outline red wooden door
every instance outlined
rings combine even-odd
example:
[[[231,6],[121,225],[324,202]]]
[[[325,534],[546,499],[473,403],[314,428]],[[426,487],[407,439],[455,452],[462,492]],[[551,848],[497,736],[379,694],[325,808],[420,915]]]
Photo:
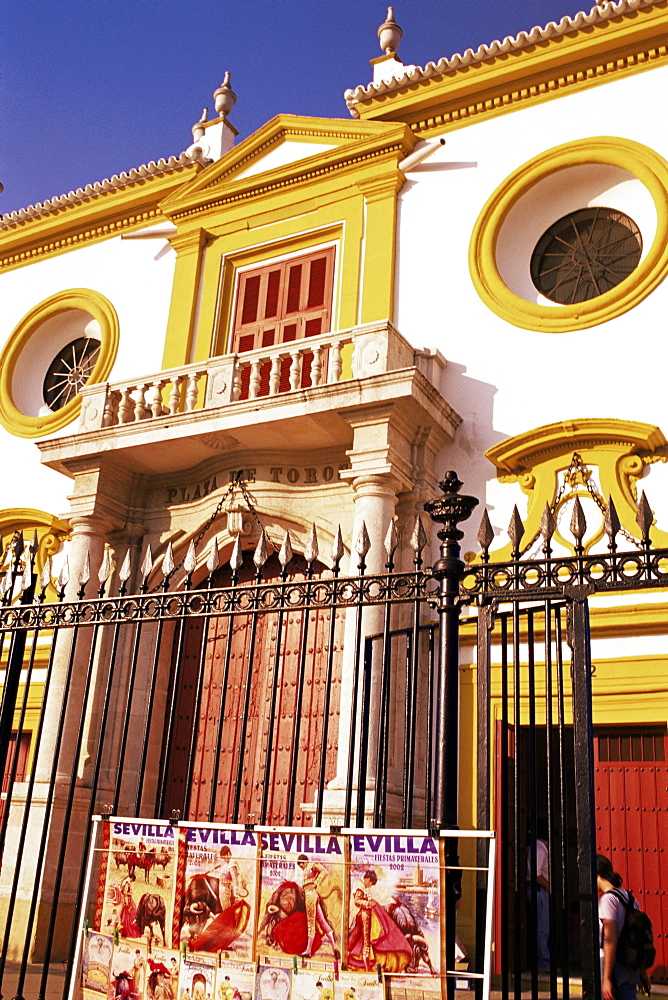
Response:
[[[631,889],[653,924],[657,957],[652,976],[654,982],[668,982],[668,763],[666,759],[666,728],[661,726],[629,727],[595,730],[595,768],[597,851],[610,859],[614,868],[623,878],[625,887]]]
[[[258,613],[254,627],[250,613],[212,619],[203,637],[203,622],[190,622],[186,635],[169,772],[169,807],[182,807],[191,741],[195,735],[188,814],[190,820],[206,821],[211,811],[213,821],[259,822],[266,781],[268,785],[266,823],[310,825],[313,817],[301,805],[313,802],[317,787],[325,729],[324,708],[329,661],[330,611],[312,611],[307,620],[303,610],[284,614],[279,645],[279,626],[277,613]],[[325,783],[334,777],[339,721],[342,616],[336,623],[328,717]],[[203,664],[199,713],[194,721],[199,664]],[[278,565],[275,555],[265,568],[267,578],[278,575]],[[293,762],[295,767],[293,816],[288,815]],[[228,570],[215,581],[217,586],[230,585]],[[298,711],[300,673],[303,669],[301,705]],[[237,776],[241,778],[237,804]],[[251,578],[251,563],[245,574]]]
[[[15,782],[21,782],[25,780],[26,770],[30,744],[30,733],[22,733],[17,747],[17,734],[13,733],[10,738],[10,745],[2,781],[0,801],[0,825],[2,824],[5,807],[5,797],[9,789],[10,779],[14,763],[15,756],[18,752],[16,767]]]

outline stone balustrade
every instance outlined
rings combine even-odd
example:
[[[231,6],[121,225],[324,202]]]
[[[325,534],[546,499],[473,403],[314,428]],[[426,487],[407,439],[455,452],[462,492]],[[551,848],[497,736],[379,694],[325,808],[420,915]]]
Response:
[[[85,386],[81,391],[82,410],[79,430],[90,431],[156,419],[168,419],[173,416],[198,410],[208,410],[248,400],[310,390],[322,386],[354,379],[360,379],[416,366],[437,386],[438,371],[445,366],[444,359],[436,352],[416,351],[389,322],[384,321],[241,354],[215,357],[205,362],[187,365],[130,381]]]

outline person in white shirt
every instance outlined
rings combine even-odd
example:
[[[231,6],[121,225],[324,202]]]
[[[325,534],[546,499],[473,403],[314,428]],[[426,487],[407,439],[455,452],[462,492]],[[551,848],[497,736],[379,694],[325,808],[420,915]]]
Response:
[[[527,897],[530,907],[532,903],[532,882],[536,884],[535,937],[537,948],[537,959],[539,971],[548,971],[550,966],[549,936],[550,930],[549,904],[550,880],[548,838],[548,831],[546,821],[539,821],[537,827],[536,854],[536,866],[534,874],[531,847],[527,848]]]
[[[603,1000],[636,1000],[638,987],[649,996],[652,989],[646,971],[638,971],[627,968],[617,961],[616,953],[618,940],[623,928],[626,917],[626,908],[623,901],[610,890],[614,890],[621,894],[627,903],[629,898],[627,891],[621,887],[623,879],[615,872],[609,859],[602,855],[597,855],[597,887],[602,894],[599,899],[598,907],[601,942],[601,993]],[[634,900],[636,909],[639,903]]]

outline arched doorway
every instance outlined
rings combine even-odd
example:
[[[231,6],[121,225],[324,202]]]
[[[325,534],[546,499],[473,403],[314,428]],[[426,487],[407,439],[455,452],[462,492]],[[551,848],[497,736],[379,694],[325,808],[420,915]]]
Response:
[[[257,602],[259,610],[187,620],[180,658],[174,653],[177,693],[171,741],[165,751],[167,758],[166,811],[175,808],[192,821],[256,823],[308,826],[312,821],[312,811],[305,807],[314,802],[324,761],[324,784],[335,776],[341,680],[342,615],[336,618],[332,629],[331,610],[262,610],[262,597]],[[281,568],[275,553],[264,566],[261,590],[280,580]],[[251,551],[247,551],[237,585],[252,588],[255,572]],[[307,566],[302,556],[295,556],[290,564],[290,576],[302,580]],[[213,587],[232,587],[229,566],[216,572]],[[316,579],[326,568],[316,561],[312,577]],[[324,714],[327,688],[330,693],[327,719]],[[252,589],[246,592],[251,603]]]

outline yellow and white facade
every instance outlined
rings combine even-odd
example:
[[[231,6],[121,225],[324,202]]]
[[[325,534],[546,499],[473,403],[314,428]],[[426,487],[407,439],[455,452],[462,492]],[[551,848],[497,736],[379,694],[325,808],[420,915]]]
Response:
[[[425,66],[404,67],[393,49],[374,61],[374,82],[346,93],[350,117],[332,120],[280,114],[252,135],[238,139],[224,112],[213,122],[202,123],[188,152],[10,216],[0,222],[0,431],[6,464],[22,473],[4,477],[0,501],[3,541],[16,529],[37,528],[47,547],[69,550],[71,596],[87,554],[93,578],[108,549],[118,569],[126,551],[163,553],[171,540],[177,562],[215,510],[225,487],[241,469],[269,535],[279,539],[286,528],[303,551],[314,521],[322,540],[332,542],[340,522],[347,546],[363,522],[373,528],[369,570],[383,569],[382,539],[394,518],[406,549],[413,521],[446,469],[453,468],[487,508],[498,537],[494,558],[507,556],[506,526],[516,502],[531,541],[545,505],[558,503],[557,523],[577,492],[586,502],[592,548],[602,537],[599,499],[613,496],[625,532],[638,538],[634,506],[643,488],[655,513],[654,542],[665,545],[668,528],[668,458],[664,330],[668,306],[668,136],[660,111],[668,86],[668,10],[663,0],[618,0],[559,23]],[[628,594],[614,601],[598,599],[593,614],[595,724],[608,729],[666,727],[668,598]],[[640,257],[625,279],[585,301],[559,304],[546,297],[531,278],[535,248],[548,228],[570,213],[599,208],[634,220]],[[286,333],[299,308],[275,314],[284,338],[244,349],[239,335],[253,277],[272,274],[288,302],[292,268],[327,259],[327,280],[320,291],[302,286],[307,300],[323,297],[324,325],[308,339]],[[86,385],[64,407],[52,411],[44,397],[44,380],[54,355],[81,336],[100,342]],[[238,536],[253,548],[257,529],[242,507],[224,509],[198,550],[216,533],[224,560]],[[462,733],[475,734],[474,641],[462,654]],[[468,737],[469,782],[462,780],[461,825],[475,826],[475,738]],[[471,524],[462,549],[475,557],[477,524]],[[572,471],[575,452],[588,473]]]

